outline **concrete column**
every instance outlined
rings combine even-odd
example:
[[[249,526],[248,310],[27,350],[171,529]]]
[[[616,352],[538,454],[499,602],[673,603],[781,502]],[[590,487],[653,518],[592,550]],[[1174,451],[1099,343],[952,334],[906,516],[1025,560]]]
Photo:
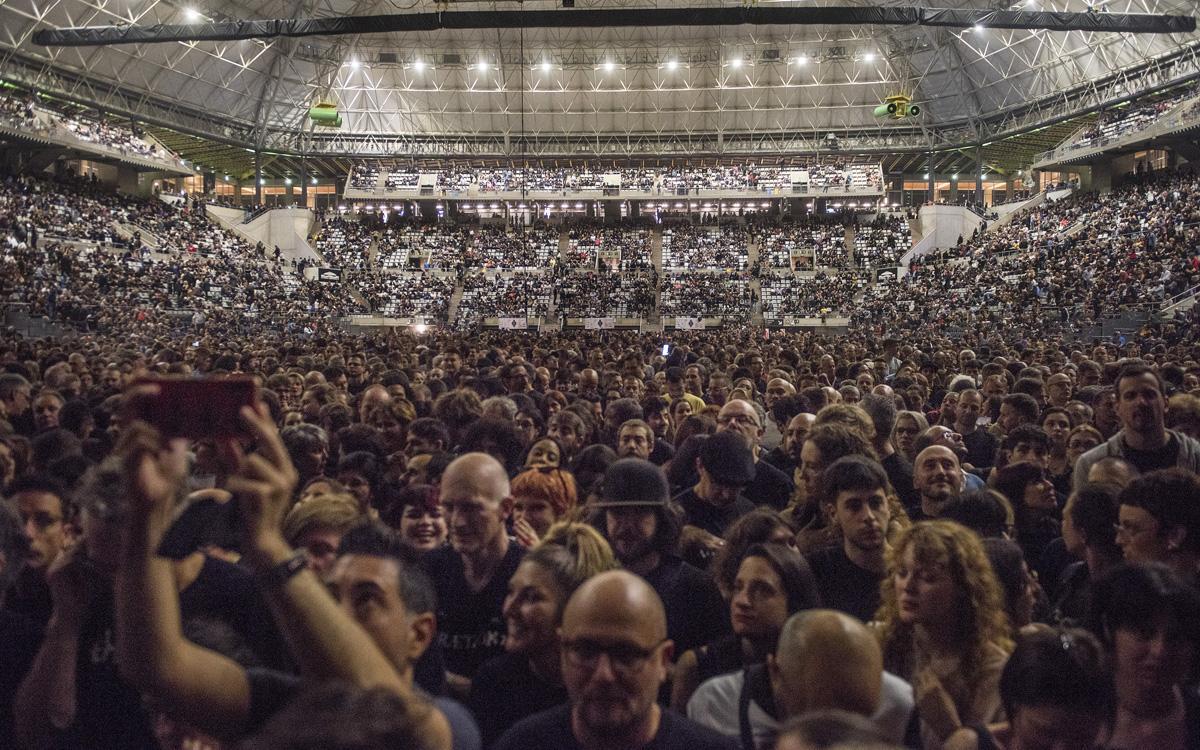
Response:
[[[1092,190],[1102,193],[1106,193],[1112,191],[1112,169],[1111,162],[1106,162],[1092,164],[1090,168],[1085,172],[1081,173],[1081,182],[1083,181],[1082,174],[1090,173],[1090,186],[1080,185],[1086,190]]]
[[[262,182],[261,159],[261,153],[257,148],[254,154],[255,176],[255,205],[262,205]]]
[[[117,189],[121,192],[132,195],[137,195],[141,193],[141,186],[138,171],[131,167],[122,165],[117,168]]]
[[[930,151],[927,166],[928,188],[928,200],[931,204],[936,202],[936,177],[934,169],[933,154]]]

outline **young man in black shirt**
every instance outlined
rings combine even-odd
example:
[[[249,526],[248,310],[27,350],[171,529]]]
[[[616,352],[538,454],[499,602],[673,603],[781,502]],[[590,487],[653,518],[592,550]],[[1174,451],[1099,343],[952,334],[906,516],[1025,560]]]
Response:
[[[655,700],[669,673],[673,644],[667,636],[666,612],[654,591],[642,578],[625,571],[612,571],[595,576],[573,594],[564,612],[562,627],[562,669],[571,704],[536,714],[518,723],[501,737],[493,750],[600,750],[611,747],[633,750],[734,750],[739,743],[660,707]]]
[[[871,621],[880,605],[880,585],[885,573],[885,555],[888,548],[886,534],[891,515],[887,494],[889,487],[886,473],[878,463],[866,457],[851,455],[837,460],[824,471],[818,484],[817,499],[843,531],[842,545],[817,550],[807,556],[825,606],[850,614],[865,622]]]
[[[755,509],[755,505],[741,493],[754,477],[756,469],[750,447],[744,437],[737,432],[725,431],[704,438],[696,464],[700,480],[693,486],[672,498],[684,511],[687,524],[701,529],[720,538],[734,521]]]

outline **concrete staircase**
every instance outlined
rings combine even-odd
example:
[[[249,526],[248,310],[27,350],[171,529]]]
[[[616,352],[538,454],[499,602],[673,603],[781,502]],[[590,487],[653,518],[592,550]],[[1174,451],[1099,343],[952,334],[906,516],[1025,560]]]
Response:
[[[448,323],[452,325],[456,324],[458,317],[458,310],[463,297],[463,285],[461,282],[455,284],[450,300],[448,311]]]
[[[845,255],[849,267],[856,267],[858,264],[854,249],[855,248],[856,228],[854,225],[846,225],[845,230],[844,243]]]

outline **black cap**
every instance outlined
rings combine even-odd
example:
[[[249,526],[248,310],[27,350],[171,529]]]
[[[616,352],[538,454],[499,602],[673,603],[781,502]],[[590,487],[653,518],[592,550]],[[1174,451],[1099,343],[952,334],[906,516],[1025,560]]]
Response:
[[[668,502],[670,494],[668,481],[662,469],[646,460],[635,458],[626,458],[613,462],[603,475],[601,499],[592,506],[598,508],[631,507],[639,506],[646,507],[663,506]]]
[[[739,433],[729,430],[724,430],[708,437],[701,446],[699,456],[702,465],[716,482],[729,487],[748,485],[755,478],[756,472],[752,450],[746,438]]]

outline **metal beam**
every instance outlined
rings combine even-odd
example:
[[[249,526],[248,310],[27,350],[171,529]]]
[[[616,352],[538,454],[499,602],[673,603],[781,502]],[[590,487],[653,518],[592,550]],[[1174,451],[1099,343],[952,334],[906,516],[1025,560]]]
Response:
[[[425,31],[448,29],[652,27],[760,25],[911,25],[964,28],[979,25],[993,28],[1062,31],[1091,31],[1133,33],[1190,33],[1196,30],[1195,18],[1187,16],[1105,13],[1049,13],[1045,12],[902,7],[776,7],[746,6],[731,8],[576,9],[545,11],[466,11],[450,13],[389,14],[303,19],[279,19],[140,26],[105,26],[39,30],[32,36],[35,43],[47,46],[87,46],[188,41],[230,41],[248,39]]]

